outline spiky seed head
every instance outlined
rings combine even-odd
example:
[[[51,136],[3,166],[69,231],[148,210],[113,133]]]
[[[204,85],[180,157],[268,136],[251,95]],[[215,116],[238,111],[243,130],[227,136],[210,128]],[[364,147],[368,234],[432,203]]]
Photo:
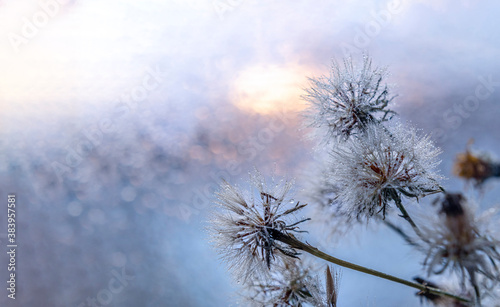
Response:
[[[379,212],[385,216],[388,203],[399,199],[403,196],[417,199],[440,190],[437,180],[442,178],[436,173],[436,168],[440,161],[436,159],[440,152],[427,137],[418,137],[415,130],[401,125],[394,125],[389,129],[380,125],[372,125],[362,134],[358,135],[339,145],[332,151],[331,162],[334,166],[331,176],[332,183],[339,188],[337,199],[340,204],[349,215],[369,217]]]
[[[461,193],[448,193],[437,201],[441,204],[440,216],[432,224],[423,228],[424,236],[422,245],[426,254],[424,264],[429,274],[441,274],[447,271],[458,273],[462,282],[462,289],[467,286],[466,281],[478,292],[479,280],[489,281],[490,285],[500,282],[500,272],[498,267],[500,263],[500,255],[498,251],[500,242],[489,230],[490,212],[477,218],[473,213],[467,200]],[[477,298],[480,293],[476,293]]]
[[[315,306],[324,307],[322,300],[324,293],[319,284],[319,279],[313,274],[314,270],[311,266],[301,260],[291,259],[282,264],[278,265],[267,278],[259,278],[254,280],[248,287],[249,294],[246,300],[257,306],[273,306],[278,307],[301,306]]]
[[[296,251],[285,244],[275,240],[272,233],[276,231],[281,233],[300,232],[297,225],[307,219],[297,221],[293,215],[307,205],[292,201],[286,197],[293,183],[287,182],[273,183],[269,187],[265,182],[264,177],[257,171],[251,176],[252,190],[246,193],[224,181],[222,182],[220,190],[216,193],[219,210],[213,213],[209,228],[215,245],[224,260],[229,264],[229,268],[234,272],[237,279],[245,281],[256,274],[268,274],[272,262],[279,263],[290,257],[296,257]]]
[[[396,114],[387,107],[394,97],[390,92],[389,87],[382,82],[386,75],[385,69],[377,68],[372,68],[372,60],[365,55],[362,67],[355,66],[351,59],[345,59],[342,66],[333,61],[329,76],[310,79],[311,87],[306,90],[307,94],[304,98],[310,104],[306,115],[309,120],[309,125],[325,131],[324,138],[327,142],[333,138],[347,139],[351,134],[355,134],[365,130],[368,125],[375,123],[380,123],[389,119],[389,115]]]
[[[435,306],[448,307],[466,307],[470,305],[459,301],[453,298],[448,297],[434,294],[424,290],[419,291],[415,294],[422,299],[424,299],[431,303]],[[414,280],[419,283],[425,286],[431,287],[435,289],[440,289],[452,293],[456,291],[451,291],[447,289],[443,289],[443,287],[436,284],[423,278],[419,277],[415,277]],[[462,291],[460,296],[466,298],[471,299],[470,293]]]

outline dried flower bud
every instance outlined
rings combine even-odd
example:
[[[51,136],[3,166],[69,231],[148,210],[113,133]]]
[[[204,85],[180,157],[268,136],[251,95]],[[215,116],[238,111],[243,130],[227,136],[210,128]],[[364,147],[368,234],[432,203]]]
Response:
[[[495,162],[488,156],[484,154],[476,154],[471,152],[470,147],[473,141],[469,141],[468,145],[465,152],[457,155],[455,161],[453,168],[453,173],[457,176],[463,178],[467,180],[472,180],[476,186],[480,186],[486,180],[492,177],[500,177],[500,163]]]

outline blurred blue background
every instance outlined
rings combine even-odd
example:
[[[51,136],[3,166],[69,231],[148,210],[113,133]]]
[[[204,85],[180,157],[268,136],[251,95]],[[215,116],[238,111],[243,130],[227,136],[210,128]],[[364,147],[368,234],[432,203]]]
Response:
[[[0,296],[1,306],[93,306],[158,306],[235,306],[238,289],[210,245],[204,226],[213,201],[213,192],[222,177],[233,183],[244,183],[254,166],[267,176],[272,172],[296,179],[297,200],[309,179],[305,176],[314,165],[315,143],[307,138],[300,111],[304,109],[303,88],[308,85],[307,78],[327,74],[332,58],[339,60],[349,53],[359,61],[366,50],[377,65],[390,67],[389,81],[399,94],[393,107],[402,118],[432,136],[443,150],[441,172],[450,179],[443,184],[450,190],[463,190],[464,184],[450,174],[455,154],[464,150],[468,139],[475,138],[474,148],[500,154],[500,66],[499,3],[495,1],[409,1],[260,1],[242,0],[134,1],[60,0],[24,1],[2,0],[0,6],[0,195],[6,205],[8,193],[16,193],[18,206],[17,300],[8,299],[5,289]],[[420,257],[388,229],[363,226],[330,244],[310,223],[311,233],[303,238],[342,258],[408,279],[421,274]],[[420,306],[414,290],[344,269],[338,306]],[[479,201],[484,208],[498,203],[498,182],[490,181]],[[0,210],[0,238],[3,251],[7,248],[6,206]],[[7,280],[7,253],[0,253],[1,280]],[[429,199],[415,206],[429,206]]]

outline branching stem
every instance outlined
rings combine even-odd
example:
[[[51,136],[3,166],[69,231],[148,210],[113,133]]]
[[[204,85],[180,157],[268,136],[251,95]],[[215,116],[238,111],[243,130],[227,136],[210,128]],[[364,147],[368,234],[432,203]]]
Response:
[[[327,261],[341,266],[347,268],[378,277],[398,283],[423,291],[425,293],[431,293],[437,295],[449,297],[462,302],[470,303],[470,301],[459,296],[431,287],[406,280],[387,274],[368,268],[345,261],[334,257],[327,254],[308,244],[302,242],[291,236],[273,229],[270,231],[273,238],[286,244],[287,244],[293,248],[304,251],[312,255]]]
[[[424,237],[421,232],[417,225],[415,224],[413,220],[408,213],[403,205],[401,201],[401,199],[398,194],[394,199],[395,202],[402,215],[400,216],[402,217],[411,225],[418,237],[422,238],[423,239]]]
[[[409,236],[404,232],[404,230],[394,224],[387,219],[379,219],[387,226],[401,236],[408,244],[418,248],[419,247],[420,247],[418,243],[416,242]]]

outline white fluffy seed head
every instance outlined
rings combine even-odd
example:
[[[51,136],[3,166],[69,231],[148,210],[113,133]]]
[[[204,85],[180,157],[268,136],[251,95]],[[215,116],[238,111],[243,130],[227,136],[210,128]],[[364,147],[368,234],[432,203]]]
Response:
[[[329,76],[310,79],[311,85],[304,98],[310,104],[306,114],[310,126],[319,128],[324,138],[328,142],[339,137],[346,139],[351,135],[365,130],[367,126],[373,123],[380,123],[387,120],[394,112],[387,108],[394,97],[387,86],[382,81],[387,75],[385,69],[377,68],[372,68],[372,63],[369,57],[365,55],[363,64],[361,68],[354,65],[350,59],[345,59],[342,66],[334,62]]]
[[[272,262],[281,263],[287,258],[296,256],[295,250],[273,238],[273,231],[278,231],[285,234],[298,230],[297,224],[303,221],[292,223],[295,213],[307,205],[296,203],[286,197],[293,183],[287,182],[280,182],[267,185],[262,175],[257,172],[250,177],[253,189],[250,193],[244,193],[237,188],[224,181],[221,185],[220,191],[216,193],[219,210],[213,213],[209,227],[214,245],[232,270],[237,280],[245,281],[257,275],[268,275]]]
[[[332,183],[339,188],[337,199],[344,211],[350,216],[360,217],[364,216],[369,217],[380,212],[385,213],[386,207],[390,201],[398,199],[402,196],[418,198],[440,190],[437,180],[442,178],[436,173],[436,168],[440,162],[437,158],[440,152],[427,137],[418,137],[416,131],[412,128],[395,125],[389,128],[379,125],[370,125],[365,132],[338,145],[332,152],[331,161],[334,166],[331,175]]]

